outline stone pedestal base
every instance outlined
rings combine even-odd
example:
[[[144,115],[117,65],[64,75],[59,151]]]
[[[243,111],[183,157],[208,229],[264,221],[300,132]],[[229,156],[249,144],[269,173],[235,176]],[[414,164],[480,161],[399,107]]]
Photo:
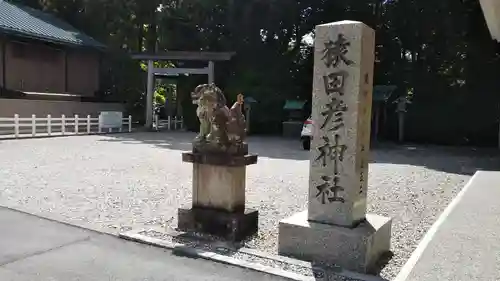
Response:
[[[225,238],[225,239],[233,241],[240,241],[257,233],[258,229],[258,210],[247,209],[241,212],[227,212],[214,209],[202,208],[195,207],[193,208],[178,208],[178,228],[182,231],[193,231],[207,233]]]
[[[308,217],[307,210],[284,220],[279,223],[279,254],[296,258],[307,261],[314,261],[337,265],[345,269],[365,273],[370,272],[373,268],[380,256],[390,250],[390,241],[392,220],[389,218],[371,214],[366,214],[366,220],[355,228],[348,228],[313,222],[308,221]]]
[[[218,209],[222,211],[232,212],[243,211],[245,208],[245,190],[246,166],[236,167],[229,167],[195,163],[193,166],[193,201],[192,206],[196,208],[201,208]]]
[[[191,208],[179,208],[178,213],[178,228],[182,231],[193,231],[211,234],[233,241],[240,241],[256,233],[258,229],[258,214],[257,210],[245,209],[246,166],[257,163],[257,155],[237,155],[225,153],[211,153],[187,152],[182,155],[183,161],[193,163],[193,200]],[[241,145],[239,152],[246,153],[249,148],[245,143]],[[201,149],[209,149],[206,147],[197,147]]]

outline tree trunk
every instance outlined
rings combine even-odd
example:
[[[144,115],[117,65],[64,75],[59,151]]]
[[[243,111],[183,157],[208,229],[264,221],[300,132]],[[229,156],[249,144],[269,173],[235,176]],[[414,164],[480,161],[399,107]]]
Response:
[[[147,41],[147,51],[153,53],[157,51],[157,43],[156,45],[157,39],[157,27],[156,23],[152,24],[150,23],[148,28]]]
[[[137,41],[138,39],[137,50],[138,52],[142,52],[143,51],[144,39],[144,29],[142,24],[139,24],[138,27],[138,36]]]

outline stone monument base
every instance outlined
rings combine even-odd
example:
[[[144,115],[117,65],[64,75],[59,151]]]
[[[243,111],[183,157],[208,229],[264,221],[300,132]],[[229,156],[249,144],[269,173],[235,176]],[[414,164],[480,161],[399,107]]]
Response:
[[[366,220],[354,228],[350,228],[308,221],[308,214],[305,210],[279,222],[279,254],[296,258],[307,261],[313,261],[337,265],[345,269],[364,273],[371,272],[380,256],[390,250],[390,243],[392,219],[386,217],[370,214],[366,214]]]
[[[252,236],[258,232],[258,210],[249,209],[239,212],[229,212],[215,209],[194,207],[195,208],[178,208],[178,229],[182,231],[193,231],[206,233],[222,237],[231,241],[241,241],[248,237]]]

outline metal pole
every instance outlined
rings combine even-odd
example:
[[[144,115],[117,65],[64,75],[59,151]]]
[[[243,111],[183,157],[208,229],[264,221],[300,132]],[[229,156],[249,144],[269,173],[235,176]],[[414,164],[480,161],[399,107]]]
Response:
[[[214,83],[214,63],[213,61],[209,61],[209,65],[208,66],[209,70],[208,79],[208,83],[210,84]]]
[[[20,134],[19,127],[19,116],[20,115],[16,114],[14,116],[14,125],[15,137],[18,138]]]
[[[47,132],[48,136],[51,136],[52,134],[52,124],[51,115],[47,115]]]
[[[36,135],[36,116],[34,113],[32,116],[32,136],[35,137]]]
[[[74,118],[74,133],[77,134],[79,133],[79,115],[75,115]]]
[[[146,118],[145,127],[149,129],[151,129],[153,124],[153,100],[154,82],[153,63],[152,59],[148,61],[147,87],[146,104]]]
[[[87,115],[87,134],[90,134],[91,132],[91,116],[89,115]]]
[[[61,118],[61,133],[64,137],[65,133],[66,125],[65,115],[62,115]]]
[[[399,112],[398,115],[398,138],[399,142],[403,142],[404,140],[404,123],[405,119],[404,112]]]

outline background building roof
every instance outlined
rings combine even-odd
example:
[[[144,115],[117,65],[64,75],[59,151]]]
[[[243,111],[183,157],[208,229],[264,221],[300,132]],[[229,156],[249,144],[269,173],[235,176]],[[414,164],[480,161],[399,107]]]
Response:
[[[105,48],[105,46],[91,37],[79,31],[67,23],[50,14],[35,9],[10,2],[4,0],[0,0],[0,33],[16,36],[34,39],[42,41],[75,46],[98,48]]]
[[[397,86],[393,85],[375,85],[373,89],[373,98],[372,98],[374,102],[386,102],[397,88]]]
[[[283,108],[283,109],[288,110],[302,110],[304,107],[306,103],[306,101],[296,100],[286,100],[286,102]]]

